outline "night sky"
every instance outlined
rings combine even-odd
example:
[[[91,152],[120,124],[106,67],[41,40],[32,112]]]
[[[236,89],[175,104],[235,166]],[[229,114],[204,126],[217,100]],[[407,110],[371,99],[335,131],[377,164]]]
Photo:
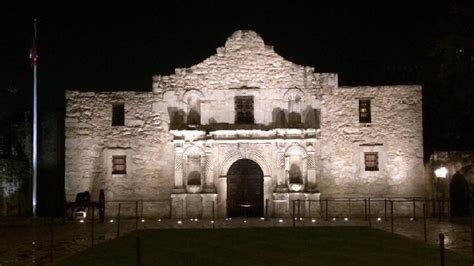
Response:
[[[151,90],[152,74],[172,74],[175,68],[188,67],[201,61],[215,53],[216,48],[224,45],[226,38],[239,29],[254,30],[283,57],[297,64],[313,66],[317,72],[338,72],[340,85],[422,84],[424,91],[425,150],[438,149],[473,149],[474,129],[472,70],[472,1],[434,1],[430,0],[408,1],[329,1],[310,4],[302,1],[272,1],[255,3],[251,1],[195,1],[191,3],[176,0],[165,3],[158,1],[152,5],[137,5],[129,1],[125,4],[114,3],[98,5],[95,1],[65,1],[69,4],[49,6],[39,1],[29,5],[24,3],[10,4],[0,9],[0,24],[2,35],[0,47],[2,61],[0,75],[0,103],[3,110],[29,108],[31,101],[32,72],[29,66],[28,54],[33,34],[32,17],[38,17],[39,77],[40,103],[41,110],[64,110],[64,89],[91,90]]]

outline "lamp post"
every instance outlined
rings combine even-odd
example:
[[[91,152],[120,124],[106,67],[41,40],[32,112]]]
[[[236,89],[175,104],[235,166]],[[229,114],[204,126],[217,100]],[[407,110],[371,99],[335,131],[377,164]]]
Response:
[[[446,167],[440,167],[437,168],[434,172],[434,173],[436,177],[436,197],[438,201],[439,207],[438,209],[439,213],[439,217],[441,217],[441,210],[445,211],[444,210],[444,200],[445,196],[444,181],[446,179],[448,171]]]

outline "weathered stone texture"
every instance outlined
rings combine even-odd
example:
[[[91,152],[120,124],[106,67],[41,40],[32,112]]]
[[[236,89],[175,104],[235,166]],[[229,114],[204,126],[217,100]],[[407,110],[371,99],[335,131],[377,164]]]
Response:
[[[337,74],[315,73],[313,68],[297,65],[282,58],[253,31],[237,31],[229,38],[224,47],[217,48],[217,54],[190,68],[177,69],[174,75],[153,77],[152,92],[85,92],[69,91],[66,96],[66,190],[68,200],[73,200],[76,193],[86,190],[92,191],[93,199],[98,196],[99,189],[105,189],[107,200],[159,200],[158,204],[148,203],[146,209],[163,216],[184,217],[211,217],[213,203],[217,217],[227,216],[227,173],[232,164],[241,159],[255,160],[263,172],[263,190],[265,206],[274,216],[289,216],[291,200],[317,200],[321,197],[423,196],[423,165],[421,105],[421,88],[416,86],[360,87],[338,87]],[[237,96],[252,96],[254,125],[237,125],[235,102]],[[360,97],[372,99],[372,123],[359,124],[359,101]],[[380,171],[365,171],[363,157],[365,151],[379,152]],[[127,175],[112,175],[111,157],[118,155],[127,156]],[[112,126],[112,107],[114,103],[125,103],[125,126]],[[311,214],[321,213],[318,204],[314,204]],[[309,214],[309,203],[305,202],[302,214]]]
[[[323,170],[322,190],[333,196],[347,196],[351,195],[364,196],[403,196],[422,195],[424,190],[422,135],[422,111],[421,88],[416,86],[389,86],[385,87],[363,87],[339,88],[332,94],[322,96],[322,111],[321,138],[323,144],[321,148]],[[382,169],[376,173],[364,173],[360,159],[363,154],[362,145],[375,145],[380,146]],[[371,98],[372,108],[372,124],[359,124],[358,107],[358,98]]]

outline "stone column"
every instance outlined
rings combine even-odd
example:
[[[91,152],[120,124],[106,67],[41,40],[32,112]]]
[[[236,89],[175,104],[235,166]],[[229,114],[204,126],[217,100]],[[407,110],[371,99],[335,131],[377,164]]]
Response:
[[[216,191],[213,178],[214,172],[212,161],[213,159],[213,155],[211,143],[206,146],[206,152],[205,150],[206,157],[205,178],[204,192],[209,193],[215,193]]]
[[[312,191],[316,190],[317,184],[316,175],[316,171],[314,157],[314,151],[310,151],[309,153],[308,151],[308,155],[306,163],[307,165],[307,183],[306,188],[308,191]]]
[[[181,193],[185,193],[185,189],[183,183],[183,160],[182,155],[183,151],[182,147],[175,146],[175,169],[174,173],[175,181],[173,191],[173,193],[177,194]]]
[[[276,164],[277,170],[277,183],[276,192],[287,192],[288,190],[286,184],[285,175],[286,177],[285,168],[284,143],[282,142],[277,142],[277,166]]]
[[[218,182],[216,185],[217,193],[218,195],[216,199],[216,217],[226,217],[227,215],[227,177],[225,176],[220,176]]]

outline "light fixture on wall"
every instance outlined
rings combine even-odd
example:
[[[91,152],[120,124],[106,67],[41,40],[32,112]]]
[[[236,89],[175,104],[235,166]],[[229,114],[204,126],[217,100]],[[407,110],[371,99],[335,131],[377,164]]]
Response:
[[[434,173],[436,177],[436,181],[435,185],[436,189],[436,198],[438,202],[438,211],[440,215],[444,210],[445,188],[444,190],[445,185],[444,183],[446,179],[448,172],[447,168],[442,166],[441,166],[436,169],[435,169]]]

